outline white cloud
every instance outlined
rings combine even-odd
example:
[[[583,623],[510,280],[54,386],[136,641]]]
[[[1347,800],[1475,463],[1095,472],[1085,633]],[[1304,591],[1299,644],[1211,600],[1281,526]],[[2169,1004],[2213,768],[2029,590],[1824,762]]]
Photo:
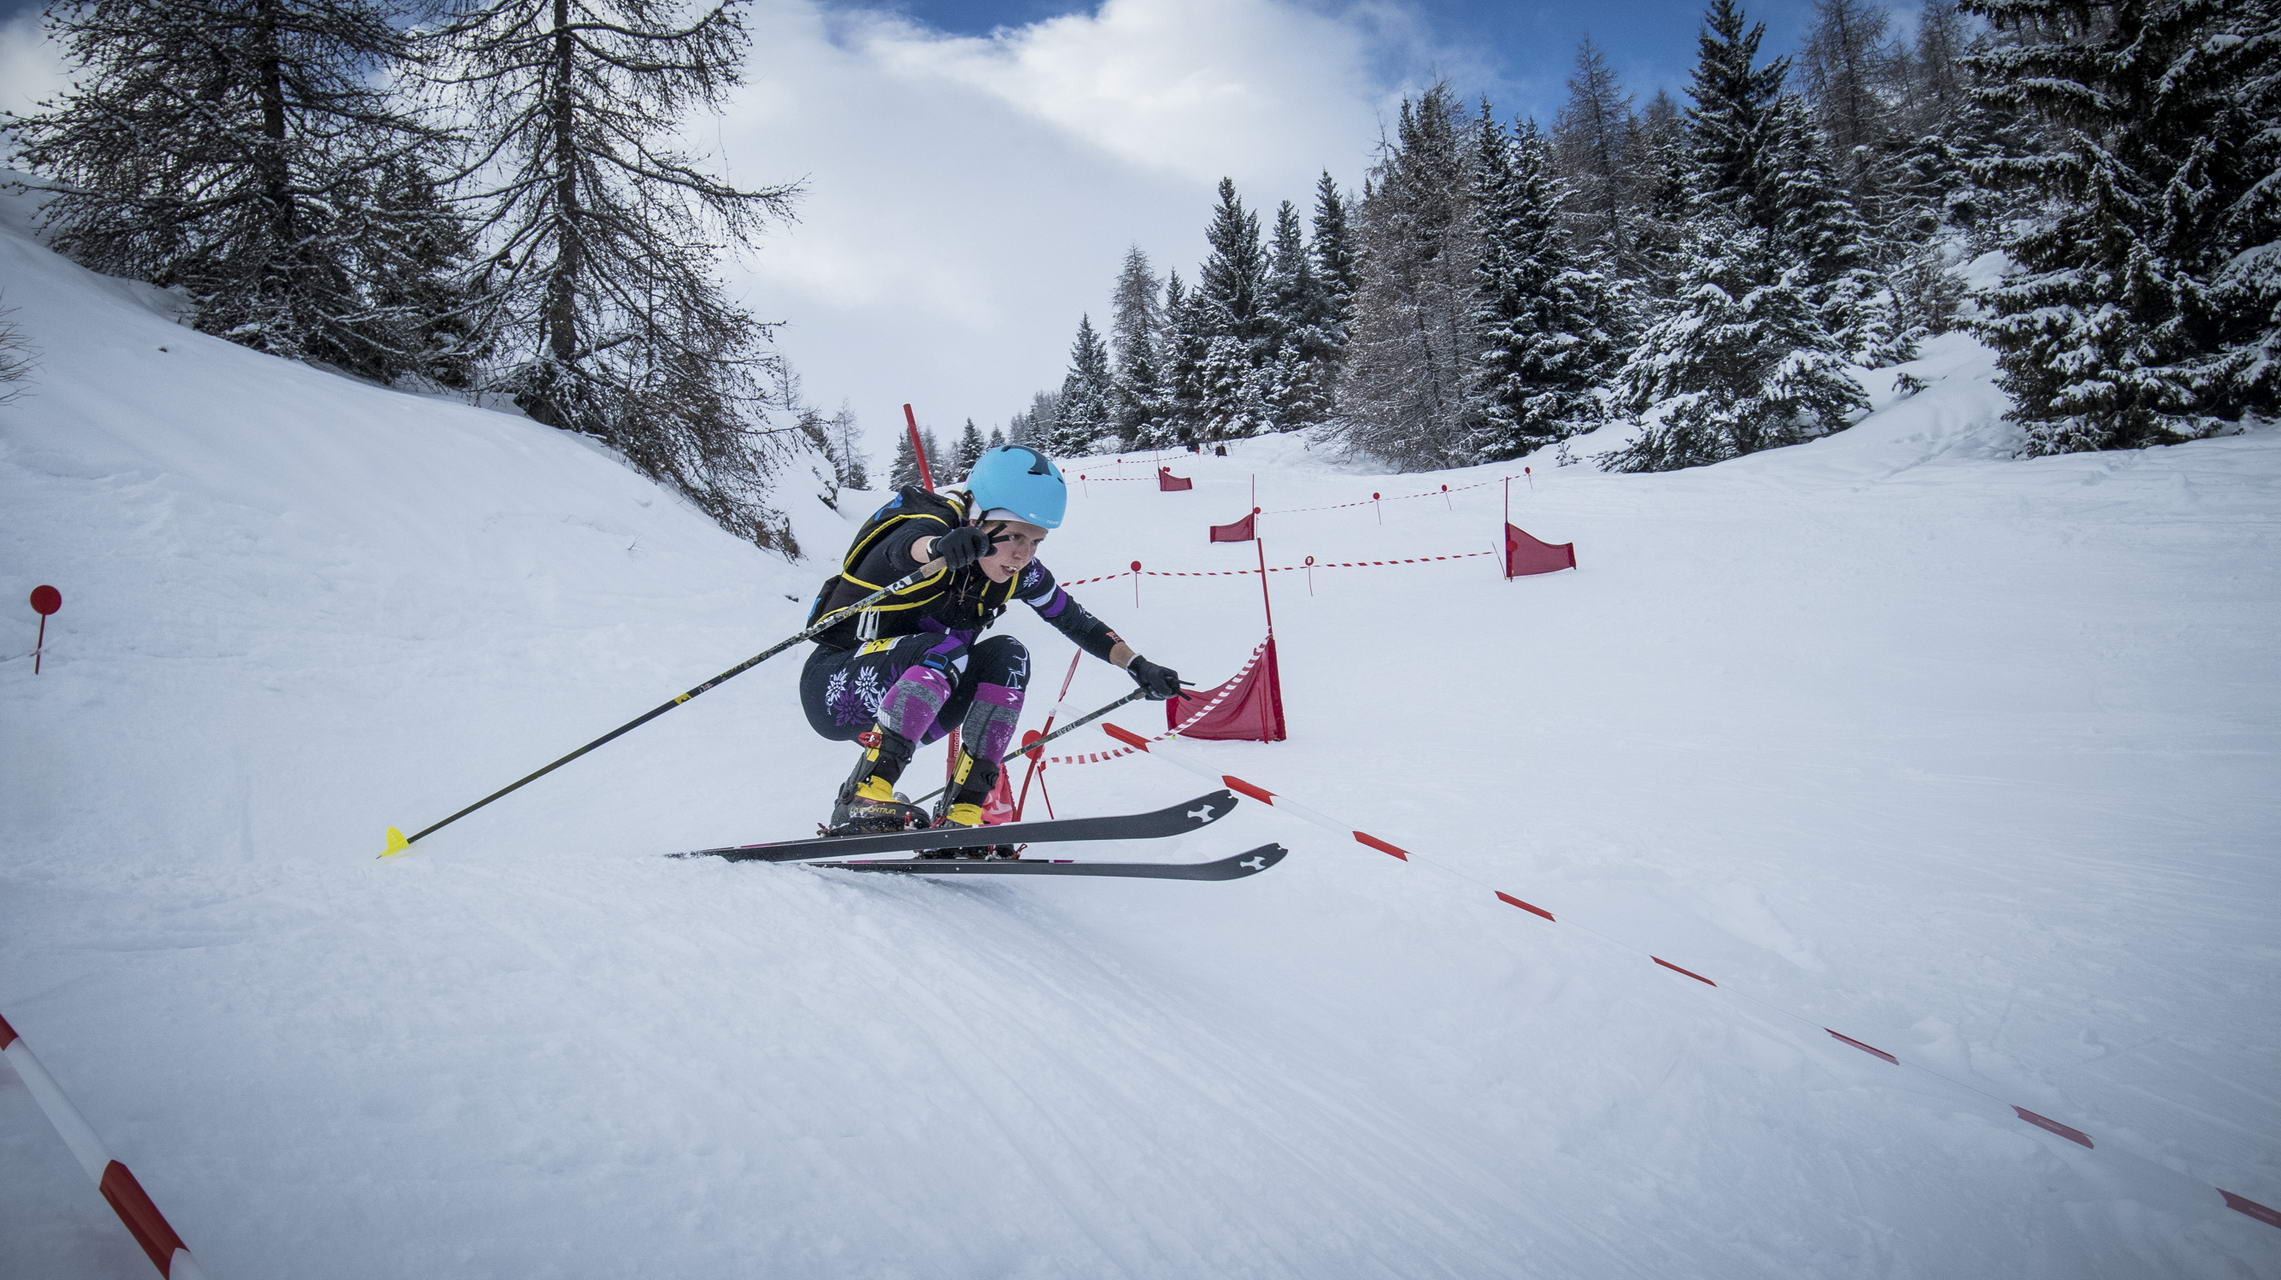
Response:
[[[39,11],[29,10],[0,21],[0,112],[24,114],[34,111],[41,100],[53,98],[68,86],[61,50],[47,39]]]
[[[806,178],[798,225],[771,234],[737,276],[758,315],[789,320],[780,343],[826,409],[846,397],[883,451],[907,400],[930,422],[953,428],[970,415],[987,428],[1025,406],[1031,392],[1059,383],[1080,314],[1105,328],[1108,288],[1129,243],[1192,280],[1221,175],[1267,223],[1281,199],[1311,212],[1316,175],[1328,168],[1346,188],[1358,182],[1397,86],[1388,64],[1416,65],[1414,36],[1383,3],[1334,15],[1290,0],[1109,0],[1097,10],[974,38],[935,33],[900,16],[803,0],[775,0],[748,15],[755,41],[747,88],[735,95],[720,135],[734,178],[748,186]]]
[[[1063,16],[992,39],[938,39],[915,32],[886,34],[870,43],[883,65],[898,75],[939,78],[1009,104],[1136,167],[1204,182],[1238,170],[1285,172],[1285,178],[1311,179],[1306,157],[1353,147],[1355,126],[1368,123],[1372,93],[1366,32],[1351,24],[1265,0],[1109,0],[1096,14]]]

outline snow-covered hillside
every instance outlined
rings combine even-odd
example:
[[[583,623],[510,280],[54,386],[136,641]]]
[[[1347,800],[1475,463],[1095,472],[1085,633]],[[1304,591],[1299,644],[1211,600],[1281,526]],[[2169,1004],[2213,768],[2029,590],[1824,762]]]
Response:
[[[654,856],[809,828],[849,761],[801,723],[788,654],[383,862],[383,828],[423,826],[795,631],[822,572],[746,549],[610,458],[524,421],[360,386],[186,332],[151,294],[62,264],[11,227],[0,234],[0,288],[41,358],[30,396],[0,411],[0,589],[61,588],[39,676],[25,607],[0,674],[0,1007],[216,1277],[2242,1277],[2281,1274],[2281,1232],[2225,1207],[2214,1188],[2281,1204],[2281,957],[2272,923],[2281,904],[2281,438],[2266,432],[2144,453],[2008,462],[1983,352],[1950,339],[1916,368],[1932,386],[1836,439],[1685,474],[1612,478],[1540,459],[1512,486],[1515,523],[1578,548],[1579,572],[1503,582],[1481,557],[1274,578],[1291,741],[1187,746],[1187,754],[1409,848],[1408,864],[1257,804],[1151,858],[1287,843],[1282,867],[1230,885],[1064,881],[928,882]],[[1194,492],[1088,480],[1044,556],[1062,574],[1242,568],[1254,548],[1204,541],[1259,493],[1271,563],[1447,555],[1491,546],[1508,468],[1382,478],[1274,439],[1182,465]],[[13,1076],[0,1071],[0,1274],[137,1278],[149,1268]],[[1261,637],[1256,579],[1145,577],[1079,590],[1144,653],[1214,683]],[[1148,755],[1050,773],[1063,813],[1160,803],[1204,784]],[[862,501],[792,511],[805,544],[828,559]],[[1037,722],[1067,663],[1067,644],[1024,617],[1037,657]],[[1129,689],[1123,675],[1088,663],[1068,701],[1081,711]],[[2019,1122],[2014,1104],[2094,1135],[2096,1151]],[[1826,1025],[1938,1074],[1893,1066],[1819,1032]],[[1561,923],[1511,909],[1472,883],[1520,894]],[[1450,484],[1451,497],[1333,507]]]

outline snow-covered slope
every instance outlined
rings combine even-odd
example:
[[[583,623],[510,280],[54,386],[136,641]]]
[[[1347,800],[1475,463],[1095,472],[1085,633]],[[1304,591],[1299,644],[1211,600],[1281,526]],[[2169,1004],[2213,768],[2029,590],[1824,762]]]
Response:
[[[1291,741],[1190,746],[1190,754],[1411,849],[1407,864],[1256,805],[1160,857],[1284,840],[1292,859],[1238,884],[916,882],[653,857],[662,850],[796,833],[817,817],[848,759],[804,729],[788,654],[384,862],[383,826],[421,827],[794,631],[821,572],[745,549],[608,457],[522,421],[364,387],[207,340],[167,322],[160,298],[68,267],[11,230],[0,235],[0,282],[42,359],[31,396],[0,411],[0,588],[61,587],[44,673],[0,660],[0,1006],[217,1277],[861,1276],[1656,1277],[2253,1276],[2281,1271],[2281,1232],[2225,1209],[2210,1186],[2281,1203],[2276,841],[2281,835],[2281,439],[2262,433],[2140,454],[2006,462],[1983,353],[1951,341],[1921,364],[1933,386],[1836,439],[1678,476],[1608,477],[1538,459],[1511,495],[1517,524],[1579,548],[1581,571],[1504,583],[1478,558],[1274,578]],[[1203,539],[1259,495],[1270,561],[1387,559],[1486,549],[1497,536],[1503,469],[1381,478],[1274,439],[1185,464],[1194,493],[1089,480],[1045,554],[1061,574],[1241,568],[1255,551]],[[0,1072],[0,1274],[129,1277],[147,1268],[13,1077]],[[1144,577],[1079,590],[1145,652],[1208,684],[1260,638],[1255,579]],[[1145,756],[1051,772],[1063,812],[1161,801],[1202,784]],[[1060,682],[1068,646],[1021,618],[1037,654],[1036,722]],[[1985,1091],[1971,1095],[1833,1042],[1827,1025]],[[799,508],[802,539],[828,557],[848,530],[840,514]],[[2097,1152],[2021,1124],[1996,1098],[2092,1132]],[[1130,686],[1088,663],[1068,701],[1084,710]],[[1465,890],[1489,882],[1552,910],[1557,926]],[[1452,496],[1275,515],[1449,483]],[[1718,979],[1707,989],[1603,937]]]

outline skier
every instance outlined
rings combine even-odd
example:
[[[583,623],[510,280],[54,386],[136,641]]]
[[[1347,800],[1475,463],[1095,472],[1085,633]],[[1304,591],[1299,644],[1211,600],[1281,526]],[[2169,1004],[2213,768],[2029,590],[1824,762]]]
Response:
[[[801,675],[802,706],[814,730],[826,739],[861,742],[863,751],[835,799],[827,834],[901,830],[930,818],[897,798],[894,787],[917,746],[959,728],[961,750],[934,823],[978,828],[1019,717],[1029,673],[1028,650],[1013,636],[980,637],[1012,602],[1019,599],[1087,653],[1124,669],[1151,699],[1168,699],[1181,692],[1177,672],[1142,657],[1064,591],[1036,555],[1040,542],[1063,521],[1066,482],[1049,458],[1024,446],[1002,446],[983,453],[964,484],[936,493],[906,485],[858,531],[837,573],[822,586],[810,615],[811,622],[939,558],[942,570],[821,632]],[[1011,848],[980,844],[935,856],[1011,857]]]

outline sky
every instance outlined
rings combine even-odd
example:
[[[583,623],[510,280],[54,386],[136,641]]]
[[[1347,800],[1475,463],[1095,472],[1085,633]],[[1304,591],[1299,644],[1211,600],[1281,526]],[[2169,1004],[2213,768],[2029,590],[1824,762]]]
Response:
[[[1400,99],[1444,78],[1470,101],[1486,94],[1502,116],[1533,115],[1548,124],[1560,106],[1580,41],[1590,35],[1641,103],[1660,87],[1682,96],[1703,11],[1699,0],[1599,0],[1589,5],[1460,0],[752,0],[744,12],[753,38],[746,77],[718,117],[692,118],[686,145],[745,187],[802,182],[795,222],[771,228],[725,267],[727,285],[763,321],[782,322],[775,339],[819,408],[851,407],[883,459],[907,402],[926,424],[954,430],[970,417],[988,431],[1061,379],[1081,315],[1106,330],[1109,287],[1129,245],[1193,281],[1222,175],[1267,226],[1284,199],[1309,212],[1320,172],[1356,189]],[[22,110],[64,82],[60,59],[41,34],[36,2],[0,0],[0,108]],[[1769,52],[1795,49],[1813,0],[1754,0],[1745,13],[1766,25]]]

